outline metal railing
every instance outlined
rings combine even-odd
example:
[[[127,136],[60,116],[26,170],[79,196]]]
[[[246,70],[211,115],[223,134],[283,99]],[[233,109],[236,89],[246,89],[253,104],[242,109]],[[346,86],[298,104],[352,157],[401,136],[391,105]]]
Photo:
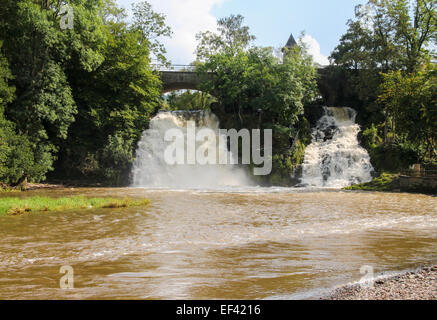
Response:
[[[170,65],[156,64],[152,64],[152,69],[157,71],[161,71],[166,72],[164,71],[171,72],[196,72],[196,66],[192,65],[182,65],[176,64]],[[327,67],[325,66],[320,66],[322,67],[318,67],[318,69],[323,69]]]
[[[196,70],[196,66],[190,65],[177,65],[179,64],[172,65],[166,66],[168,65],[157,64],[153,64],[155,65],[152,65],[153,70],[159,71],[178,72],[195,72]]]

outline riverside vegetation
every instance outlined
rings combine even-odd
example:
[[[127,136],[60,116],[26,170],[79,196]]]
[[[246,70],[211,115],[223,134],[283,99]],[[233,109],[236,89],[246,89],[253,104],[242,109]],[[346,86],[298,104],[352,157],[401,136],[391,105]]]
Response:
[[[364,6],[357,6],[356,17],[348,22],[348,29],[331,55],[332,64],[323,71],[335,95],[330,97],[317,87],[317,68],[302,42],[282,55],[275,48],[261,48],[253,45],[254,38],[241,15],[218,19],[218,32],[202,32],[198,34],[197,60],[193,63],[201,76],[214,71],[217,76],[213,79],[206,76],[199,89],[203,92],[188,92],[162,97],[159,73],[152,69],[152,58],[166,65],[164,46],[157,39],[171,36],[171,30],[165,23],[165,16],[154,11],[149,3],[141,1],[134,5],[131,18],[112,0],[66,1],[74,10],[74,28],[65,30],[60,28],[60,2],[49,0],[5,0],[0,15],[0,181],[10,185],[49,180],[73,180],[97,182],[107,185],[127,185],[138,140],[154,115],[161,109],[212,109],[220,119],[223,128],[273,129],[273,172],[258,182],[263,184],[292,185],[291,175],[302,162],[305,148],[311,141],[310,124],[306,111],[317,105],[338,105],[351,107],[358,111],[358,122],[362,127],[361,143],[368,151],[377,172],[397,172],[419,162],[426,168],[435,168],[437,164],[437,77],[435,45],[437,40],[436,2],[432,0],[410,0],[370,1]]]
[[[398,188],[397,179],[399,176],[399,174],[388,173],[384,172],[378,177],[374,178],[371,182],[355,185],[353,185],[349,187],[343,188],[346,190],[355,190],[378,191],[390,191]]]
[[[424,169],[435,169],[437,162],[437,75],[435,46],[437,37],[436,10],[437,2],[424,0],[406,1],[371,1],[365,6],[357,7],[355,19],[348,21],[349,28],[331,55],[332,65],[326,71],[338,93],[336,103],[349,106],[358,111],[358,122],[362,127],[361,143],[368,150],[375,168],[379,172],[397,173],[416,163],[421,163]],[[386,175],[374,184],[388,180]],[[385,183],[386,187],[390,189],[390,183]]]
[[[109,198],[88,198],[84,196],[77,196],[57,198],[44,197],[34,196],[36,197],[23,198],[9,197],[5,198],[1,198],[0,207],[0,215],[20,215],[25,213],[36,212],[63,211],[75,209],[86,209],[109,208],[124,208],[136,206],[147,206],[150,202],[146,199],[133,199],[127,198],[123,199]]]

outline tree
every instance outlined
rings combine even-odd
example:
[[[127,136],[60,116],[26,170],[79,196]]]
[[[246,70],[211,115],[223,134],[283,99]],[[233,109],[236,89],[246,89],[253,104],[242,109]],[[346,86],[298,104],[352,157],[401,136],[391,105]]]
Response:
[[[250,35],[248,28],[242,26],[242,16],[232,17],[219,20],[220,34],[204,33],[199,36],[198,56],[205,61],[197,65],[197,69],[202,78],[200,90],[207,92],[217,98],[218,103],[213,110],[221,121],[221,126],[227,129],[273,129],[273,172],[269,182],[287,184],[294,165],[299,164],[293,161],[302,158],[296,156],[291,148],[292,143],[298,132],[310,131],[303,116],[304,105],[314,101],[318,93],[316,81],[317,71],[312,59],[303,46],[296,46],[284,56],[283,60],[277,57],[272,48],[250,47],[250,40],[255,38]],[[207,76],[213,71],[214,77]]]
[[[13,100],[14,96],[15,88],[10,85],[10,81],[14,78],[10,71],[7,59],[3,56],[2,52],[2,48],[3,44],[0,40],[0,111],[4,112],[4,107]]]
[[[8,0],[4,5],[0,14],[0,36],[4,41],[4,52],[9,62],[14,79],[13,83],[16,88],[17,99],[10,103],[6,111],[7,118],[15,123],[16,129],[19,133],[28,137],[34,158],[36,167],[41,168],[40,173],[36,177],[28,176],[32,180],[40,180],[45,178],[45,173],[53,169],[53,163],[56,158],[59,143],[67,137],[69,127],[74,121],[77,108],[68,77],[68,71],[74,69],[90,72],[100,65],[102,61],[102,57],[99,52],[100,45],[104,42],[102,20],[100,16],[100,8],[104,5],[105,1],[67,1],[74,8],[74,30],[63,30],[60,26],[60,1],[36,1],[28,0],[14,1]]]
[[[303,105],[316,97],[316,85],[315,81],[316,71],[311,59],[308,55],[303,55],[302,49],[298,47],[285,59],[283,64],[273,56],[271,48],[253,48],[246,52],[240,51],[234,55],[218,54],[211,56],[205,64],[198,67],[201,74],[212,71],[217,76],[202,83],[201,89],[207,92],[211,92],[230,112],[238,115],[241,125],[245,124],[244,114],[254,115],[262,112],[264,120],[263,125],[281,124],[287,127],[293,126],[303,112]]]
[[[377,69],[384,72],[391,70],[402,69],[412,72],[422,65],[433,51],[430,44],[435,38],[437,30],[437,3],[433,0],[371,0],[364,6],[360,5],[356,7],[355,20],[348,20],[349,29],[342,37],[339,44],[332,53],[331,58],[335,64],[354,69]]]
[[[6,167],[11,176],[22,175],[18,180],[27,179],[37,181],[44,180],[55,165],[62,177],[76,178],[75,174],[79,173],[81,178],[89,174],[91,178],[97,178],[119,184],[125,177],[134,156],[135,145],[160,101],[160,85],[159,75],[151,70],[150,63],[151,52],[163,52],[157,38],[169,33],[162,16],[154,13],[146,2],[136,6],[134,23],[127,24],[125,11],[120,9],[113,0],[21,0],[17,1],[5,0],[0,13],[0,39],[4,40],[3,50],[11,71],[10,86],[16,88],[16,99],[9,99],[6,103],[3,136],[7,136],[9,154],[15,150],[27,155],[20,164],[21,170],[14,171],[15,164],[9,163]],[[62,28],[61,6],[68,5],[73,9],[74,18],[71,29]],[[22,150],[11,148],[22,144]],[[17,152],[14,157],[20,158]]]
[[[132,30],[141,32],[141,42],[147,42],[151,53],[156,57],[158,61],[164,64],[167,62],[165,57],[166,51],[164,45],[160,42],[160,38],[165,37],[170,37],[172,33],[171,28],[165,24],[165,15],[160,14],[153,11],[151,4],[146,1],[140,1],[142,2],[132,4],[133,12],[133,19]]]
[[[147,128],[150,117],[154,113],[160,102],[161,86],[159,75],[151,70],[150,63],[149,41],[142,41],[143,34],[139,31],[130,28],[124,21],[116,23],[116,19],[109,22],[105,37],[107,39],[101,51],[105,61],[91,74],[79,71],[72,75],[72,86],[79,112],[76,118],[76,122],[71,126],[69,137],[62,145],[60,160],[58,166],[68,172],[79,177],[88,177],[118,185],[127,183],[130,166],[133,161],[136,144],[142,133]]]
[[[1,53],[2,44],[0,41],[0,182],[11,184],[16,184],[27,174],[38,175],[38,167],[35,165],[29,140],[25,136],[15,134],[15,125],[4,117],[4,109],[7,104],[13,101],[15,88],[10,85],[13,77],[9,69],[8,62]]]
[[[412,142],[421,158],[422,161],[433,160],[437,160],[437,68],[432,64],[427,64],[423,69],[414,73],[405,74],[400,71],[393,71],[384,75],[384,81],[381,87],[381,93],[379,96],[379,102],[384,105],[385,109],[392,119],[392,129],[393,133],[397,133],[399,139]]]
[[[418,153],[418,140],[413,139],[413,135],[401,140],[398,115],[392,107],[398,103],[394,97],[389,98],[387,91],[388,87],[394,90],[394,82],[397,76],[399,81],[403,77],[425,80],[417,72],[423,69],[435,52],[431,42],[435,40],[437,29],[437,4],[435,0],[369,0],[365,6],[357,6],[355,19],[348,22],[349,28],[346,34],[342,36],[340,43],[332,53],[331,58],[335,65],[344,70],[349,83],[353,84],[349,100],[359,113],[359,120],[364,127],[364,132],[372,127],[382,132],[372,132],[383,137],[383,144],[388,145],[402,141],[411,145]],[[380,90],[384,91],[384,99],[378,96]],[[420,95],[418,90],[414,92],[419,96],[410,98],[417,99]],[[393,139],[397,135],[398,139]]]
[[[355,20],[349,20],[347,24],[349,28],[345,34],[341,37],[339,45],[334,50],[331,55],[330,59],[337,65],[357,71],[366,70],[377,70],[386,71],[397,68],[399,57],[398,49],[393,37],[393,27],[388,19],[386,12],[380,7],[370,2],[366,6],[358,5],[355,10]]]
[[[0,181],[4,181],[6,180],[5,176],[7,175],[7,164],[10,154],[10,147],[8,143],[8,135],[10,135],[10,125],[4,117],[4,108],[6,104],[12,100],[13,94],[14,89],[7,84],[11,80],[12,76],[9,69],[7,61],[3,56],[0,51]],[[1,51],[2,44],[0,41],[0,49]]]
[[[241,50],[246,50],[252,42],[256,39],[255,36],[250,34],[248,26],[243,26],[244,17],[240,15],[231,15],[228,17],[222,18],[217,20],[218,29],[218,33],[210,32],[212,31],[201,32],[196,35],[196,40],[199,42],[196,50],[197,60],[202,61],[215,54],[223,53],[233,57]]]
[[[437,31],[437,2],[434,0],[386,0],[382,1],[372,0],[373,3],[384,10],[388,20],[394,29],[394,40],[399,44],[398,49],[402,50],[401,52],[402,62],[408,72],[416,71],[426,61],[426,57],[433,51],[429,46],[430,42],[434,39]]]

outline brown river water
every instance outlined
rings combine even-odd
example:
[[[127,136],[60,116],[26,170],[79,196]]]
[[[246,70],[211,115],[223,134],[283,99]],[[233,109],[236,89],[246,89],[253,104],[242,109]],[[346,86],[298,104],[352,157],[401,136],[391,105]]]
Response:
[[[65,189],[46,191],[32,191],[18,196],[42,195],[59,196],[82,194],[87,196],[148,197],[152,205],[143,208],[84,210],[55,213],[36,213],[15,217],[0,217],[0,299],[289,299],[313,297],[335,286],[361,280],[360,268],[365,265],[373,266],[375,273],[403,270],[437,262],[437,197],[416,194],[315,191],[292,189],[266,189],[258,188],[229,191],[177,191],[126,188],[122,189]],[[74,290],[60,290],[61,266],[70,265],[74,271]]]

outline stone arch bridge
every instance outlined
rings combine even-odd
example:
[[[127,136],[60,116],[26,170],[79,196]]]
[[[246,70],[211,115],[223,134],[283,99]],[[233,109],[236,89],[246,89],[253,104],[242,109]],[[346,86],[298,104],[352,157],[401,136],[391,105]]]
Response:
[[[159,70],[163,86],[163,93],[167,93],[172,91],[188,89],[189,90],[197,90],[203,78],[195,70],[195,66],[178,65],[174,65],[169,67],[164,68],[160,66],[155,66],[155,70]],[[334,105],[338,95],[337,88],[334,88],[327,77],[326,68],[318,68],[319,77],[317,79],[319,89],[327,105]],[[214,78],[216,74],[212,72],[207,75],[212,78]]]
[[[164,68],[160,66],[154,67],[160,71],[161,78],[163,86],[163,93],[167,93],[172,91],[179,90],[187,89],[192,90],[198,90],[199,85],[201,82],[201,76],[195,71],[195,67],[191,66],[179,65],[173,65],[168,68]],[[215,73],[210,73],[209,76],[213,78]]]

